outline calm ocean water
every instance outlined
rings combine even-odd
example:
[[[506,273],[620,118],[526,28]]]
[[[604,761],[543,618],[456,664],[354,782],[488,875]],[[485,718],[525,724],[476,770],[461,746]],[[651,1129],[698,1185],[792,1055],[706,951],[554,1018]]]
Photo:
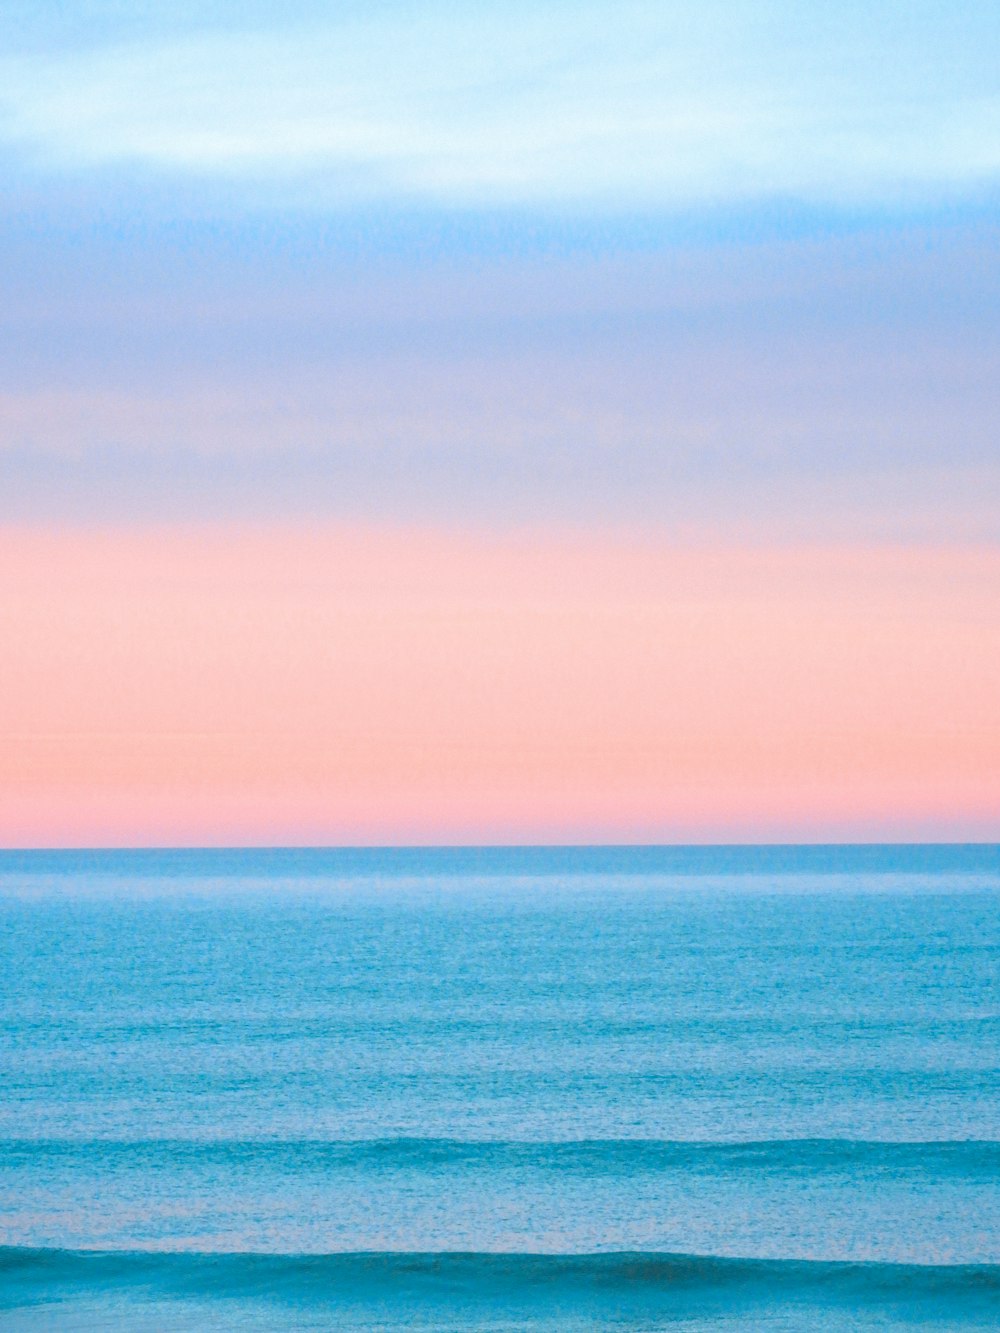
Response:
[[[0,853],[0,1323],[6,1329],[596,1329],[1000,1328],[1000,852],[995,848],[730,849],[382,852]]]

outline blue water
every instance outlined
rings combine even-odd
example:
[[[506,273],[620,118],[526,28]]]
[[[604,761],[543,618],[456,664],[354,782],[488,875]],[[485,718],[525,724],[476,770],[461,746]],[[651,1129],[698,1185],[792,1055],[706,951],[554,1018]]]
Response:
[[[474,849],[462,852],[0,853],[0,1323],[4,1328],[851,1329],[1000,1328],[1000,852],[974,848]]]

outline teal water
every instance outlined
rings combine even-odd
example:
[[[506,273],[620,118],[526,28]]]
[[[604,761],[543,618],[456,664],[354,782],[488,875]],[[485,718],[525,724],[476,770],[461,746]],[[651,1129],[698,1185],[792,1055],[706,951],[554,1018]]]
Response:
[[[997,849],[877,847],[158,853],[0,853],[0,1324],[6,1328],[837,1328],[1000,1327],[1000,856]]]

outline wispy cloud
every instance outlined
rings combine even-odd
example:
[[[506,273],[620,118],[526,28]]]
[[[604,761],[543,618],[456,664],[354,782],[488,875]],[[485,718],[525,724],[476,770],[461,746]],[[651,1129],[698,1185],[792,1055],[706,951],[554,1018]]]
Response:
[[[950,7],[947,24],[929,22],[922,6],[888,5],[824,5],[715,3],[684,7],[649,3],[597,4],[379,6],[341,19],[269,30],[217,27],[10,57],[0,64],[3,139],[38,165],[74,169],[127,162],[172,172],[254,181],[331,206],[373,198],[423,200],[445,205],[582,203],[607,207],[678,207],[782,195],[826,201],[898,199],[980,187],[1000,175],[1000,42],[986,6]]]

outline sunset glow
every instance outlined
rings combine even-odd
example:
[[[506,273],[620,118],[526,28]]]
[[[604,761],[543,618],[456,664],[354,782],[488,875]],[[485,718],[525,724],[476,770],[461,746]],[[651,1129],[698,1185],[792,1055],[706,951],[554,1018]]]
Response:
[[[1000,652],[1000,557],[989,548],[687,547],[611,534],[556,532],[486,535],[453,530],[245,525],[228,527],[6,532],[0,548],[0,734],[0,837],[7,845],[159,844],[601,840],[732,840],[987,836],[999,805],[1000,697],[994,683]]]

